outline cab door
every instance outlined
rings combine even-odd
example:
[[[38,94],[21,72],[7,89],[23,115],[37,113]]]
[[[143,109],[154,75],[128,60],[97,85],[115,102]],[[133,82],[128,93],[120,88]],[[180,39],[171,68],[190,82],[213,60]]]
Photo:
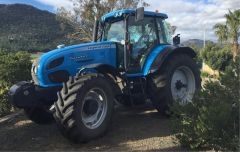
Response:
[[[128,21],[128,25],[127,27],[129,46],[127,51],[129,51],[128,56],[129,54],[128,61],[128,68],[127,72],[130,73],[141,73],[143,67],[147,56],[159,42],[158,39],[155,18],[151,17],[146,17],[145,16],[143,20],[137,21],[135,20],[135,16],[129,16]]]

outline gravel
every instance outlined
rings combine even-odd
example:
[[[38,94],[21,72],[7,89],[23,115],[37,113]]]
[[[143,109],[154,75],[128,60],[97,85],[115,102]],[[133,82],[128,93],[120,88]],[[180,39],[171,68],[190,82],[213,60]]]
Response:
[[[76,144],[72,143],[63,137],[58,130],[55,123],[48,125],[38,125],[29,120],[21,113],[10,120],[0,124],[0,150],[3,151],[9,150],[14,151],[18,150],[25,151],[29,150],[32,151],[65,151],[69,150],[74,151],[183,151],[171,131],[171,124],[170,119],[160,115],[149,105],[132,108],[127,108],[120,106],[116,107],[112,122],[106,135],[99,138],[83,144]]]

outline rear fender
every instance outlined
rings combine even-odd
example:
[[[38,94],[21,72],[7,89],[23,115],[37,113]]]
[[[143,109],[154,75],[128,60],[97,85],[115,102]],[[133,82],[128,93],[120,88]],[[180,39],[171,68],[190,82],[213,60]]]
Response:
[[[178,47],[170,46],[165,48],[163,48],[165,49],[161,51],[154,60],[154,61],[151,66],[149,73],[153,73],[160,69],[164,62],[171,58],[171,56],[179,54],[186,54],[193,58],[194,58],[198,55],[196,53],[192,48],[188,47]]]

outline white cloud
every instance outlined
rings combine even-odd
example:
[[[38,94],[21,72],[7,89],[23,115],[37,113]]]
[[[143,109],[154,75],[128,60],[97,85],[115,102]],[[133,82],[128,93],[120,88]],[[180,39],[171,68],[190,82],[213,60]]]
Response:
[[[225,21],[224,15],[230,10],[240,9],[240,4],[239,0],[208,0],[206,3],[206,0],[173,0],[169,1],[163,0],[145,0],[150,4],[149,10],[159,10],[160,12],[168,14],[169,18],[168,21],[173,25],[177,26],[177,30],[176,32],[181,34],[181,39],[185,40],[194,38],[203,39],[204,28],[206,32],[206,39],[212,40],[216,41],[217,39],[212,28],[217,23],[221,23]]]
[[[56,8],[60,8],[63,7],[70,10],[73,9],[73,3],[69,0],[35,0],[37,1],[44,4],[48,5],[53,6],[56,11],[58,9]]]
[[[184,40],[196,38],[203,39],[204,28],[206,32],[206,39],[212,40],[216,41],[217,39],[214,33],[212,28],[216,23],[220,23],[225,21],[224,15],[228,12],[229,8],[231,10],[240,9],[240,4],[239,0],[170,0],[144,0],[151,6],[145,9],[153,11],[159,10],[159,12],[166,13],[169,17],[168,21],[173,25],[177,26],[177,30],[176,32],[181,34],[181,38]],[[36,0],[47,5],[54,6],[55,10],[60,7],[64,7],[69,10],[73,9],[73,3],[69,0]]]

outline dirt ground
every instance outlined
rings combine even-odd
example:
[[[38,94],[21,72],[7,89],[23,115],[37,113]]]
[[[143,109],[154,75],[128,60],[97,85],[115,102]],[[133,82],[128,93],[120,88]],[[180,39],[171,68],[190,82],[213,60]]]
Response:
[[[171,124],[170,119],[159,115],[156,110],[153,110],[151,106],[143,106],[132,109],[119,106],[114,109],[115,111],[112,123],[106,135],[102,137],[89,142],[84,144],[75,144],[70,142],[61,135],[54,123],[49,125],[38,125],[34,123],[29,120],[22,114],[21,114],[9,121],[0,124],[0,151],[12,150],[10,151],[17,150],[25,151],[30,150],[35,151],[39,150],[46,151],[64,151],[68,150],[75,151],[184,151],[179,145],[174,137],[171,132]]]

